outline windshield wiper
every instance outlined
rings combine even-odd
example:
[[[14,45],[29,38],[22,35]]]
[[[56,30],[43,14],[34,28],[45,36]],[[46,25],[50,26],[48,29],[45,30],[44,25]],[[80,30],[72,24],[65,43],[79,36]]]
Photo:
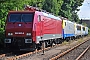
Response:
[[[21,16],[19,17],[17,18],[19,19],[16,19],[13,23],[14,25],[17,21],[17,20],[21,20]]]
[[[12,23],[15,24],[17,20],[16,19],[15,22]]]
[[[23,18],[23,13],[21,16],[21,21],[24,21],[26,23],[24,24],[28,24],[26,22]]]

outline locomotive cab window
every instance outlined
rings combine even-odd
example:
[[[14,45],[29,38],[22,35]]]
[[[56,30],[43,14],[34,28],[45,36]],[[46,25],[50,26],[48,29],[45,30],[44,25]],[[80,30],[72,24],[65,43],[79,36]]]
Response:
[[[41,16],[39,14],[38,18],[38,22],[42,21],[41,20]]]
[[[9,17],[9,22],[32,22],[34,17],[34,13],[11,13]]]
[[[32,22],[33,18],[33,14],[23,14],[22,17],[23,15],[22,20],[22,22]]]

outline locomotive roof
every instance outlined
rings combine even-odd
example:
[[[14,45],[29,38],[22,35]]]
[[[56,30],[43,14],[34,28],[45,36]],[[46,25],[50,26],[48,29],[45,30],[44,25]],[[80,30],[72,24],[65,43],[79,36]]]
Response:
[[[57,20],[62,20],[58,17],[54,16],[54,15],[43,12],[42,13],[43,15],[47,17],[53,18]]]
[[[14,12],[17,13],[17,12],[30,12],[30,11],[27,10],[25,11],[23,10],[22,11],[9,11],[10,13],[12,13]],[[32,11],[31,12],[32,12]]]
[[[60,18],[53,15],[49,13],[50,14],[43,12],[42,13],[43,15],[47,17],[53,18],[57,20],[62,20]],[[15,12],[15,13],[20,12],[31,12],[27,10],[28,11],[10,11],[10,13]]]
[[[35,10],[39,12],[39,11],[43,13],[42,14],[47,17],[53,18],[57,20],[62,20],[60,18],[53,15],[49,13],[50,14],[45,13],[46,11],[38,8],[36,7],[31,6],[27,5],[25,5],[25,9],[29,9],[30,10],[34,9],[35,12]],[[43,10],[45,12],[42,12]]]

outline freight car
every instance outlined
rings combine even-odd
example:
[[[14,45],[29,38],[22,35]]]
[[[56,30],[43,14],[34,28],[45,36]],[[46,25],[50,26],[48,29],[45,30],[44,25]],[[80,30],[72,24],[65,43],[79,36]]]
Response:
[[[5,31],[6,35],[5,42],[7,48],[11,48],[8,50],[14,50],[27,51],[31,51],[37,49],[35,48],[39,48],[41,47],[43,42],[44,42],[46,47],[53,44],[53,43],[56,44],[61,43],[62,35],[62,20],[58,17],[55,16],[51,14],[40,11],[37,11],[37,9],[33,7],[27,6],[25,7],[25,11],[11,11],[8,13],[8,17],[6,23],[6,27]]]

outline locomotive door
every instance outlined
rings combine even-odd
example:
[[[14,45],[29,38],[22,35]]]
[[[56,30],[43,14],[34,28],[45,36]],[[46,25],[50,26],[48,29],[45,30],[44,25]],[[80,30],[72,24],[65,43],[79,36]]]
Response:
[[[43,19],[44,20],[42,16],[39,15],[38,19],[40,23],[40,37],[43,42],[41,44],[43,51],[43,55],[44,53],[45,43],[43,39],[43,21],[44,23]]]
[[[43,23],[42,16],[39,15],[38,18],[40,26],[40,30],[39,28],[40,32],[40,36],[42,40],[43,34]]]

